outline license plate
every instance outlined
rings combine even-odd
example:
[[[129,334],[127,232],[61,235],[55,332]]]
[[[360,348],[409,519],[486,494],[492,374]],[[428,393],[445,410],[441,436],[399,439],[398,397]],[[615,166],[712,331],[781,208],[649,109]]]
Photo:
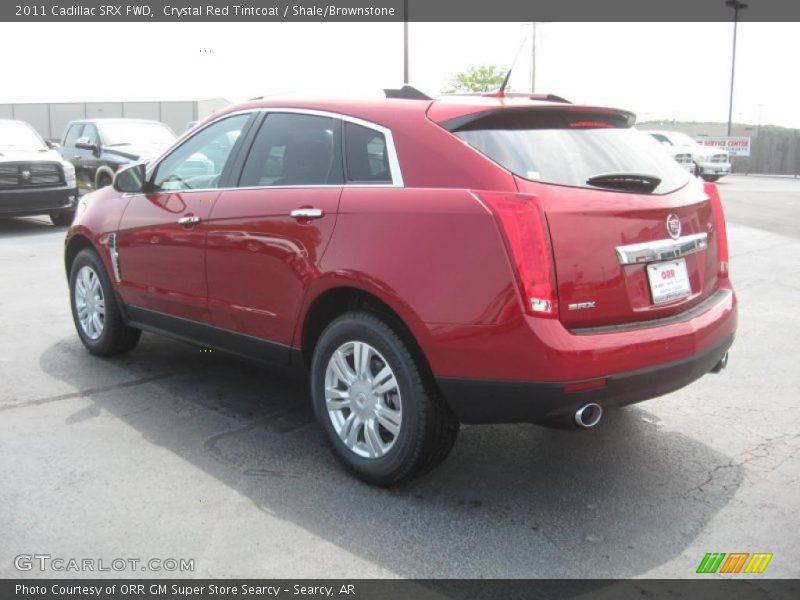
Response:
[[[692,292],[685,259],[679,259],[672,261],[655,263],[647,266],[648,279],[654,304],[661,304],[689,296]]]

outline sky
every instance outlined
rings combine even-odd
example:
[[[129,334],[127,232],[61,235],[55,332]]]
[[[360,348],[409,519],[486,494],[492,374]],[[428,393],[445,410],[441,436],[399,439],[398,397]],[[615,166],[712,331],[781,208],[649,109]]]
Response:
[[[403,80],[403,24],[396,23],[0,23],[0,56],[17,58],[4,61],[0,103],[25,102],[179,100],[223,97],[235,102],[256,96],[307,95],[377,95],[383,87],[399,87]],[[552,23],[536,25],[536,92],[552,92],[576,102],[625,108],[637,113],[639,120],[665,119],[707,121],[727,121],[733,23]],[[511,23],[410,23],[410,83],[433,96],[445,90],[456,73],[478,65],[510,66],[518,54],[510,82],[515,91],[531,90],[531,24]],[[733,121],[800,127],[800,80],[793,71],[800,52],[800,23],[739,23]],[[77,45],[59,43],[71,30],[83,41]],[[80,54],[58,54],[58,48],[80,48]]]

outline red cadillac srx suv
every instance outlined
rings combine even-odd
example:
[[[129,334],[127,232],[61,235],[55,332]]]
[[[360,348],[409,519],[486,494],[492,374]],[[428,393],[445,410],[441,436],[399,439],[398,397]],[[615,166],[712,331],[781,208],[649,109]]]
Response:
[[[725,221],[716,187],[692,177],[633,126],[635,115],[622,110],[574,105],[555,96],[498,94],[431,99],[407,86],[372,101],[252,101],[225,109],[193,128],[157,159],[119,171],[112,186],[84,196],[67,237],[65,255],[73,318],[82,343],[95,355],[110,355],[132,350],[144,330],[288,367],[299,366],[309,375],[314,409],[338,459],[357,476],[375,484],[390,485],[429,470],[443,460],[455,442],[459,424],[526,422],[583,429],[597,425],[604,410],[664,395],[725,366],[737,323],[736,299],[729,278]]]

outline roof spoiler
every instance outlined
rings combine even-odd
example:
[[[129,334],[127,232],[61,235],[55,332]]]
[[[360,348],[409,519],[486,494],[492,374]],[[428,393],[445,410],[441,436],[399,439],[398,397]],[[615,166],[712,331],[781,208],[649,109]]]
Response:
[[[384,92],[387,99],[400,99],[423,100],[433,100],[433,99],[416,88],[407,84],[398,89],[384,89]]]
[[[472,96],[483,97],[506,98],[524,98],[537,101],[543,101],[570,104],[573,102],[555,94],[545,93],[507,92],[494,91],[496,92],[455,93],[446,95],[451,96]]]

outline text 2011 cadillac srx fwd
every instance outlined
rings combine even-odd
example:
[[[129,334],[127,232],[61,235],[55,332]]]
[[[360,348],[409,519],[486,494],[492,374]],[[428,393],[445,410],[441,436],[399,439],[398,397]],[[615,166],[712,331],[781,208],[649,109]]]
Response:
[[[460,424],[524,422],[580,428],[595,426],[605,409],[660,396],[725,366],[737,323],[736,299],[729,278],[725,221],[716,187],[692,177],[633,126],[634,115],[623,110],[574,105],[555,97],[498,94],[434,100],[406,87],[376,101],[254,101],[229,108],[201,123],[158,159],[117,172],[114,185],[85,196],[67,238],[65,257],[73,316],[79,337],[92,354],[109,355],[133,349],[143,329],[280,365],[301,365],[309,372],[314,409],[337,457],[359,478],[388,486],[435,467],[451,450]]]

